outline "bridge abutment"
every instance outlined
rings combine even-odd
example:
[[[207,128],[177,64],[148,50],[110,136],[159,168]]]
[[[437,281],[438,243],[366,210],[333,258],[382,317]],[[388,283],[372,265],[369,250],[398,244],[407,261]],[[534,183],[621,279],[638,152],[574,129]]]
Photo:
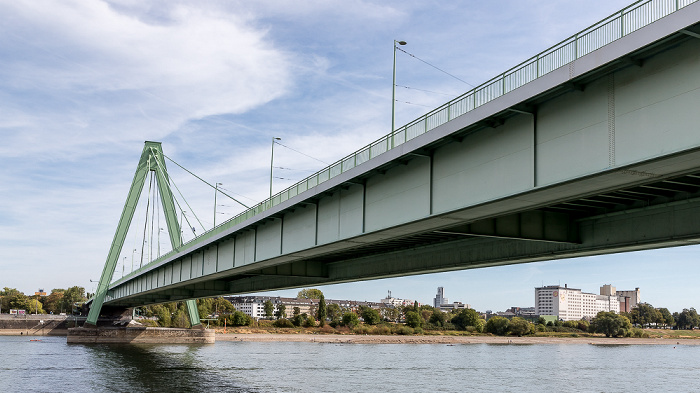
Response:
[[[144,344],[213,344],[215,341],[215,331],[202,328],[185,329],[181,328],[172,328],[150,327],[137,326],[133,327],[100,327],[94,328],[82,327],[72,328],[68,329],[67,343],[80,344],[129,344],[133,343]]]

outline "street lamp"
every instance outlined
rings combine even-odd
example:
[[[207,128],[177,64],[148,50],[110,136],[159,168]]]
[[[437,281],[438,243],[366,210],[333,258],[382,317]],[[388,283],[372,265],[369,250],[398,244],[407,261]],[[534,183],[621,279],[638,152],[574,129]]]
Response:
[[[407,44],[407,42],[394,40],[393,59],[393,69],[392,92],[392,112],[391,117],[392,117],[391,121],[392,145],[391,147],[393,148],[393,135],[395,128],[395,97],[396,75],[396,54],[397,44],[402,46]]]
[[[164,228],[159,228],[158,235],[158,256],[159,258],[161,254],[160,239],[160,233],[164,231]]]
[[[272,137],[271,156],[270,178],[270,201],[272,197],[273,183],[273,170],[274,150],[274,146],[276,142],[274,141],[282,139],[278,137]]]
[[[214,222],[213,226],[216,227],[216,221],[217,207],[216,203],[218,191],[218,186],[223,185],[223,183],[216,183],[215,189],[214,208]]]

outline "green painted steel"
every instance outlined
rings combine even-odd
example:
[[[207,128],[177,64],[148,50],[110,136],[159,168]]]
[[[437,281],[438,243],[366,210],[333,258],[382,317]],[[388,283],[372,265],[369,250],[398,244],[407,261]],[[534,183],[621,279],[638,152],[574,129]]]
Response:
[[[161,199],[172,246],[174,251],[182,245],[180,226],[176,217],[173,197],[169,185],[169,181],[162,151],[161,143],[146,141],[142,154],[140,158],[114,238],[93,299],[86,323],[96,325],[121,251],[149,170],[156,173],[159,194]],[[201,325],[195,301],[190,299],[186,303],[190,320],[192,326]]]
[[[222,226],[232,227],[332,178],[393,149],[458,117],[472,111],[552,72],[567,65],[588,54],[682,9],[700,0],[639,0],[576,34],[545,50],[527,60],[418,118],[394,130],[392,124],[392,132],[349,155],[252,207],[190,241],[191,245],[202,240],[202,236],[211,236],[220,232]],[[174,250],[162,257],[163,260],[175,254]]]

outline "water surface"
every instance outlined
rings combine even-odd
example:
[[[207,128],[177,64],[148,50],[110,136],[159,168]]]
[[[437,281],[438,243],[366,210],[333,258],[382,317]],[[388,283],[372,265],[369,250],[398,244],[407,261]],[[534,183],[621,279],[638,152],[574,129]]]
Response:
[[[581,392],[663,391],[686,392],[700,391],[700,346],[551,344],[534,345],[484,344],[449,345],[435,344],[345,344],[290,342],[219,342],[213,345],[93,345],[67,344],[65,337],[31,337],[42,341],[31,341],[26,337],[0,337],[0,392],[45,392],[50,391],[95,392],[211,391],[242,392],[359,392],[373,391],[394,392],[462,392],[466,391],[495,392],[513,391],[524,392],[574,391]]]

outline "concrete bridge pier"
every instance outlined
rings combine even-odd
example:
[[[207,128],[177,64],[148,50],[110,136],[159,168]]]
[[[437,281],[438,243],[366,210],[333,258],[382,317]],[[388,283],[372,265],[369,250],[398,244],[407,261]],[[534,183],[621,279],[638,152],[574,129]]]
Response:
[[[191,329],[136,326],[132,326],[118,327],[114,326],[106,327],[84,327],[68,328],[67,342],[75,344],[129,344],[133,343],[146,344],[213,344],[215,341],[215,331],[204,328],[200,326]]]

